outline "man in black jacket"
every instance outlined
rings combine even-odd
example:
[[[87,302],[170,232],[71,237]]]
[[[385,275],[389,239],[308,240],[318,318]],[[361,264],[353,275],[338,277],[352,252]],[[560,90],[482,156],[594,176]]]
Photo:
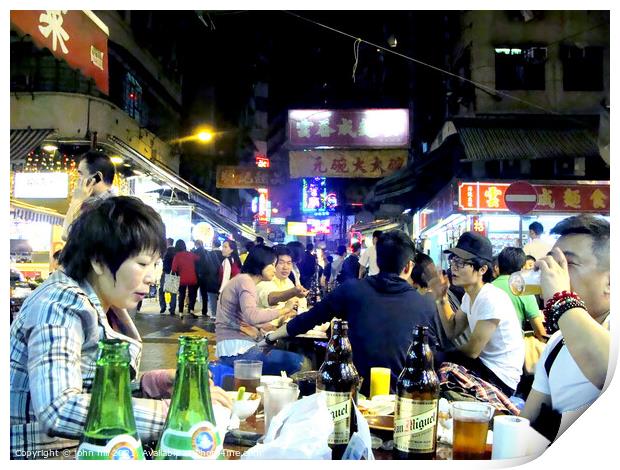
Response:
[[[218,271],[224,258],[220,249],[221,244],[218,240],[214,240],[213,249],[209,251],[203,250],[204,256],[204,260],[201,264],[201,269],[199,275],[199,280],[201,287],[201,296],[203,296],[203,301],[202,314],[209,317],[210,319],[215,320],[217,303],[219,292],[219,284]]]
[[[313,252],[315,246],[311,243],[306,244],[306,250],[299,266],[301,280],[300,281],[303,287],[310,289],[312,280],[315,275],[318,264],[316,255]]]
[[[163,266],[159,289],[159,293],[160,313],[165,313],[166,309],[165,293],[163,289],[165,280],[165,275],[171,273],[173,259],[176,253],[174,246],[174,239],[170,238],[167,238],[167,249],[162,261],[163,261]],[[172,298],[170,304],[170,313],[173,314],[176,306],[176,298],[177,294],[171,294]]]
[[[339,276],[338,275],[337,281],[341,284],[349,280],[353,279],[357,279],[359,277],[360,265],[359,261],[361,249],[361,244],[358,242],[351,244],[351,254],[343,261]]]
[[[406,282],[412,272],[415,248],[412,242],[404,232],[398,230],[385,233],[377,243],[377,262],[381,272],[377,275],[347,281],[326,296],[324,300],[305,313],[299,315],[283,326],[265,336],[265,343],[270,345],[280,338],[301,334],[335,317],[349,321],[349,336],[353,352],[353,361],[360,375],[364,379],[361,392],[368,397],[371,367],[389,367],[392,373],[391,392],[395,392],[397,378],[404,367],[407,350],[412,340],[412,332],[416,325],[428,326],[429,330],[429,343],[433,349],[436,342],[436,323],[432,320],[436,314],[434,302],[429,296],[422,296]]]

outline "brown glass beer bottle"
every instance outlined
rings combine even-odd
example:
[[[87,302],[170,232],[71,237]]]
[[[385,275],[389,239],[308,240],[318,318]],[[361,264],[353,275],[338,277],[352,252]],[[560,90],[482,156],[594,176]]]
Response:
[[[413,333],[413,341],[407,352],[405,366],[400,375],[397,382],[397,397],[395,411],[394,446],[393,455],[395,459],[431,459],[435,458],[438,419],[439,381],[433,366],[433,354],[428,343],[428,327],[416,326]]]
[[[326,359],[318,371],[316,386],[317,392],[326,393],[327,405],[334,423],[334,432],[328,437],[328,443],[332,451],[332,460],[341,460],[352,434],[357,428],[352,402],[357,403],[357,392],[360,380],[358,372],[352,361],[352,350],[348,335],[348,322],[340,320],[333,320],[331,327],[331,338],[327,346]]]

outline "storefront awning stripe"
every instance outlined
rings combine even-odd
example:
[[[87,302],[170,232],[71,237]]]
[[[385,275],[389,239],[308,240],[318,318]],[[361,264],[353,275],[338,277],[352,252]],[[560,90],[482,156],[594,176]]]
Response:
[[[61,214],[57,214],[48,209],[19,202],[11,198],[11,211],[16,219],[33,222],[46,222],[55,225],[62,225],[64,218]]]
[[[10,160],[13,162],[25,159],[28,153],[41,144],[41,142],[53,132],[53,129],[11,129],[10,138]]]

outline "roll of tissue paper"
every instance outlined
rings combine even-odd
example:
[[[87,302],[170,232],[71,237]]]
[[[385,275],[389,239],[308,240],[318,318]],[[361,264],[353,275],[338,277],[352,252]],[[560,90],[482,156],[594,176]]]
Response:
[[[494,417],[493,428],[493,436],[492,459],[507,459],[524,457],[528,455],[528,440],[530,424],[528,419],[515,416],[502,415]]]

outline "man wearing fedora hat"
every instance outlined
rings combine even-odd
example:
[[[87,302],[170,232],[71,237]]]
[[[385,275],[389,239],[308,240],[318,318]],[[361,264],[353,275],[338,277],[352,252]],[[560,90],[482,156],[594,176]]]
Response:
[[[509,297],[505,292],[490,283],[493,279],[492,266],[493,261],[492,246],[488,238],[474,232],[465,232],[459,237],[456,247],[443,251],[449,254],[449,262],[453,274],[452,281],[455,285],[463,287],[465,292],[460,309],[455,312],[450,308],[447,293],[449,282],[445,276],[440,275],[429,282],[434,295],[440,318],[448,338],[454,339],[463,333],[469,325],[471,332],[470,339],[456,350],[445,355],[444,361],[458,363],[480,378],[496,386],[509,397],[514,393],[521,376],[525,353],[520,324]]]

